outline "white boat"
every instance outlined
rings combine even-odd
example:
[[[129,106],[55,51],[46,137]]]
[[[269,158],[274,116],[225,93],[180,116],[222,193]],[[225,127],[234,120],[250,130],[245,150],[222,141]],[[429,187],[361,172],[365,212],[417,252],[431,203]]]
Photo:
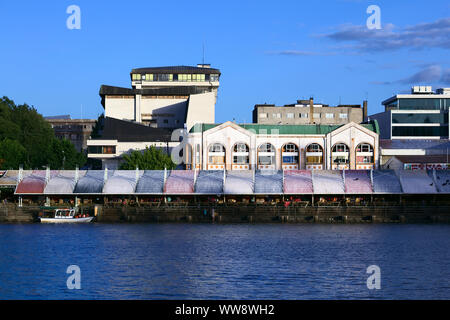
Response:
[[[94,216],[90,216],[85,214],[78,214],[76,209],[72,208],[68,209],[55,209],[54,215],[55,216],[51,218],[43,217],[39,217],[41,223],[87,223],[91,222],[94,218]]]

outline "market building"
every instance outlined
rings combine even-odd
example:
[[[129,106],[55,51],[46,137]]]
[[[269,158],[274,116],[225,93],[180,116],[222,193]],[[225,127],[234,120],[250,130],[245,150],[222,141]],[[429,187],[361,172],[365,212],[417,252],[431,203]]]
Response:
[[[256,169],[283,170],[293,170],[297,169],[318,170],[374,169],[379,166],[379,129],[376,121],[364,124],[349,123],[344,125],[278,125],[238,124],[229,121],[222,124],[197,124],[190,130],[189,143],[186,162],[188,169],[211,170],[252,170]]]

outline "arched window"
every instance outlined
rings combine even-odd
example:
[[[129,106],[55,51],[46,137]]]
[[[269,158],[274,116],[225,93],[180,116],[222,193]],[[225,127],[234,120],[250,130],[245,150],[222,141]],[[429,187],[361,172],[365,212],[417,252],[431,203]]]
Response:
[[[261,145],[260,145],[258,149],[258,165],[270,165],[275,164],[275,149],[273,145],[269,143],[265,143]]]
[[[233,164],[244,165],[249,164],[249,147],[247,144],[243,143],[236,143],[233,148],[233,156],[232,158]]]
[[[343,164],[348,164],[349,162],[349,148],[346,144],[342,143],[338,143],[333,146],[332,151],[332,160],[333,164],[338,164],[336,165]]]
[[[372,145],[368,143],[360,143],[356,148],[356,163],[359,164],[373,164],[374,162],[374,154]]]
[[[294,165],[298,164],[298,146],[292,143],[286,143],[282,148],[282,162],[283,164]]]
[[[210,145],[208,155],[208,163],[212,165],[225,164],[225,147],[221,144],[217,143],[213,143],[215,144]]]
[[[309,165],[313,165],[322,164],[323,162],[323,150],[322,146],[316,143],[312,143],[306,147],[306,164]]]

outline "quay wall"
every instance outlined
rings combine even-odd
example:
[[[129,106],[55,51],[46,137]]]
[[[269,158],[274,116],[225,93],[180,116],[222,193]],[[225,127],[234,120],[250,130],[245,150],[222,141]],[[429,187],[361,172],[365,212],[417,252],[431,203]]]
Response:
[[[83,206],[82,210],[93,215],[97,212],[96,221],[100,223],[137,223],[141,222],[160,223],[174,222],[183,223],[450,223],[450,205],[438,205],[410,206],[406,205],[390,206],[319,206],[297,207],[269,206],[209,206],[205,205],[191,206],[172,206],[168,205],[154,206],[122,206],[98,205],[96,210],[94,206]],[[0,205],[0,223],[27,223],[38,222],[38,217],[43,208],[35,206],[24,207],[20,208],[13,204]]]

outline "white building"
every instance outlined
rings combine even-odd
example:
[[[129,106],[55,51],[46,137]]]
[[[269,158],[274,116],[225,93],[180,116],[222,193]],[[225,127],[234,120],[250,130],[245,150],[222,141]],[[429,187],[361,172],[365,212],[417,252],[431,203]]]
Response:
[[[288,169],[367,169],[378,168],[379,162],[379,132],[378,125],[375,121],[367,124],[358,124],[351,122],[344,125],[283,125],[237,124],[230,122],[219,124],[197,124],[190,131],[189,140],[190,152],[186,152],[187,169],[194,168],[205,170],[219,170]]]
[[[102,159],[103,167],[117,168],[123,154],[135,150],[141,150],[151,145],[164,148],[168,151],[179,143],[170,141],[173,129],[184,128],[190,129],[195,123],[215,123],[215,107],[219,85],[220,71],[210,67],[210,65],[203,64],[196,67],[188,66],[176,66],[133,69],[130,74],[132,88],[126,88],[102,85],[100,91],[101,101],[105,111],[105,124],[101,139],[88,139],[88,158]]]
[[[449,118],[450,96],[450,88],[443,88],[437,89],[435,93],[430,86],[415,86],[411,88],[411,94],[398,94],[391,97],[382,102],[385,107],[385,111],[370,116],[370,119],[375,119],[379,122],[380,130],[380,137],[383,139],[437,139],[449,139]]]

